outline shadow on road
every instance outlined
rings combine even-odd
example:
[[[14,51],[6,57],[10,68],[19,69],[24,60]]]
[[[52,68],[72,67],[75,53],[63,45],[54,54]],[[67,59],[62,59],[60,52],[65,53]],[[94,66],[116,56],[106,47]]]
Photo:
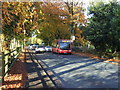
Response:
[[[61,55],[63,56],[56,55],[57,58],[53,58],[55,57],[48,55],[50,54],[41,54],[41,58],[37,57],[40,62],[45,66],[46,71],[48,71],[53,74],[50,74],[51,77],[54,78],[56,77],[60,82],[64,88],[118,88],[118,76],[117,78],[118,73],[116,71],[112,71],[113,69],[109,64],[101,62],[102,61],[97,61],[94,59],[87,58],[85,57],[81,57],[81,59],[77,57],[76,60],[77,61],[69,60],[66,55]],[[38,69],[38,65],[33,61],[26,64],[30,67],[29,68],[28,73],[33,74],[33,73],[37,73],[38,76],[33,78],[28,81],[31,82],[42,80],[41,81],[41,83],[39,82],[36,84],[30,86],[37,86],[39,84],[43,84],[43,87],[48,87],[46,83],[45,76],[42,76],[40,72],[41,70],[42,69]],[[72,59],[77,56],[68,55],[72,58]],[[48,62],[45,60],[49,60]],[[111,71],[109,70],[111,67]],[[67,69],[65,68],[68,67]],[[59,60],[58,58],[59,56]],[[61,60],[62,59],[64,60]]]

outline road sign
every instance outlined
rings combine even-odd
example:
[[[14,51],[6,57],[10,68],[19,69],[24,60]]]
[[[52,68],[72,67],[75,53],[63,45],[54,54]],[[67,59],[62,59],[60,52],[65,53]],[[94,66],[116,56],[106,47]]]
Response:
[[[74,42],[75,39],[75,36],[71,36],[71,38]]]

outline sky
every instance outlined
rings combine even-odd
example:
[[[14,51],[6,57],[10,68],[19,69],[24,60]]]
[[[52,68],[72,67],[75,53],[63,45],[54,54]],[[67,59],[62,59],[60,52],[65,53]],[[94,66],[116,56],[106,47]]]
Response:
[[[88,17],[87,14],[88,11],[87,8],[90,4],[90,2],[98,2],[102,1],[106,3],[110,2],[111,1],[120,1],[120,0],[63,0],[63,1],[76,2],[81,2],[79,1],[83,2],[83,7],[85,10],[86,19]]]
[[[120,0],[80,0],[83,2],[83,6],[85,9],[85,15],[87,19],[89,16],[87,14],[88,11],[87,8],[90,4],[90,2],[98,2],[102,1],[106,3],[110,2],[111,1],[116,1],[120,2]],[[81,1],[79,0],[71,0],[74,1]]]

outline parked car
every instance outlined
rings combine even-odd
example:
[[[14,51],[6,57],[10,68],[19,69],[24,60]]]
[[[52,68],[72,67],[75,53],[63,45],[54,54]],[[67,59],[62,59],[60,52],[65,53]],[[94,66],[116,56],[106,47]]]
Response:
[[[40,44],[31,44],[30,46],[29,44],[29,49],[34,50],[35,50],[35,48]]]
[[[38,47],[37,45],[34,52],[36,53],[41,52],[45,52],[46,51],[44,46],[42,46],[38,45]]]
[[[45,49],[47,51],[52,51],[52,47],[50,46],[46,46]]]
[[[33,44],[29,44],[27,47],[27,49],[31,49]]]

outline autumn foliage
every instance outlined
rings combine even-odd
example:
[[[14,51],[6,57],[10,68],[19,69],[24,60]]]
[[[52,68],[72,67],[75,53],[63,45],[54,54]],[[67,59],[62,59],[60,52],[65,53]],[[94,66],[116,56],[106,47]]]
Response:
[[[15,39],[17,43],[19,41],[20,44],[25,44],[25,42],[28,38],[32,36],[32,35],[34,31],[37,36],[37,37],[42,39],[45,43],[46,45],[50,45],[54,39],[70,39],[72,34],[76,36],[76,43],[82,43],[83,45],[84,40],[82,36],[81,37],[82,30],[79,29],[80,26],[85,25],[86,21],[83,11],[81,2],[74,2],[72,3],[68,1],[69,2],[59,1],[50,2],[46,1],[41,1],[43,2],[3,2],[2,5],[2,12],[3,20],[2,18],[3,28],[3,32],[6,43],[10,45],[11,40]],[[7,46],[5,47],[9,47],[11,46]]]

